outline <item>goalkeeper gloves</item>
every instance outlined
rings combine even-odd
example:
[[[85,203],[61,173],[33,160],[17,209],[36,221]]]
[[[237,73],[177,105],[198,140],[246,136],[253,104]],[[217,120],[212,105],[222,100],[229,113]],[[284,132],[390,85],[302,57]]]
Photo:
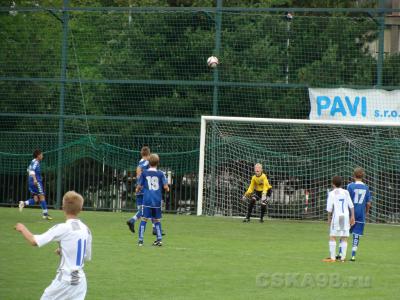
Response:
[[[248,199],[246,195],[243,195],[242,199],[243,201],[247,201],[247,199]]]
[[[267,205],[270,200],[270,197],[267,197],[266,193],[263,193],[261,199],[261,204],[263,205]]]

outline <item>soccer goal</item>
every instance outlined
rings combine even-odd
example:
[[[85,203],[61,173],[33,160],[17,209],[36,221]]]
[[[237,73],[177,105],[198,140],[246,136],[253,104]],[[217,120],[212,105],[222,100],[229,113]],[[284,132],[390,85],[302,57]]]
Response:
[[[335,174],[343,177],[345,186],[351,181],[354,168],[359,166],[364,168],[366,172],[365,182],[369,185],[373,196],[373,206],[368,219],[373,222],[400,222],[400,124],[384,122],[321,121],[203,116],[201,122],[198,199],[197,215],[245,216],[247,206],[242,197],[247,188],[254,173],[254,164],[261,163],[273,187],[272,200],[267,207],[267,216],[281,218],[296,218],[325,219],[325,212],[327,193],[331,188],[331,179]]]

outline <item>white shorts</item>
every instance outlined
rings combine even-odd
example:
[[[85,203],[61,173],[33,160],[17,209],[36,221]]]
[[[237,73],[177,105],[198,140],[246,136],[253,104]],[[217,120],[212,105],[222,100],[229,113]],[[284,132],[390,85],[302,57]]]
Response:
[[[347,237],[349,236],[350,223],[349,225],[349,218],[344,216],[340,216],[338,217],[333,219],[331,223],[330,230],[330,236],[333,236],[340,237],[338,236]]]
[[[341,237],[349,237],[349,230],[332,230],[331,228],[330,232],[330,236]]]
[[[78,285],[72,285],[66,281],[58,280],[57,277],[52,282],[45,290],[40,300],[84,300],[87,290],[87,284],[86,279],[87,278],[83,277]]]

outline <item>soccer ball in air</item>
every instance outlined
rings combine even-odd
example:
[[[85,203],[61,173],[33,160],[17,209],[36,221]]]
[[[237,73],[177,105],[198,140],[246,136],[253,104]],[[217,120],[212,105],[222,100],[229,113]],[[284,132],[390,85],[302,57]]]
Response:
[[[207,60],[207,63],[210,68],[215,68],[219,63],[219,62],[218,58],[214,56],[210,56]]]

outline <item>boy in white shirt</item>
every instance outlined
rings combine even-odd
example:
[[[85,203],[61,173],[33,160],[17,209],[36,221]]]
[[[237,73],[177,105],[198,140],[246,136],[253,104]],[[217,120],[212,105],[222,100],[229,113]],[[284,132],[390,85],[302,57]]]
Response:
[[[34,235],[21,223],[16,224],[15,229],[20,232],[31,245],[40,247],[54,241],[59,243],[59,247],[55,252],[61,256],[60,264],[58,268],[56,277],[52,282],[45,290],[40,300],[61,299],[69,299],[80,300],[85,298],[87,287],[86,277],[83,269],[84,265],[84,261],[89,261],[91,258],[91,247],[92,237],[89,228],[82,222],[77,217],[82,209],[84,200],[81,195],[73,191],[68,191],[63,198],[63,210],[66,218],[66,222],[55,225],[46,232],[39,235]]]
[[[352,202],[348,191],[342,188],[342,178],[339,176],[334,176],[332,180],[333,190],[329,193],[327,202],[328,222],[330,225],[330,237],[329,242],[330,258],[324,259],[325,262],[336,262],[336,237],[340,237],[342,244],[342,251],[341,262],[345,261],[347,246],[347,240],[349,233],[350,225],[353,225],[355,221],[354,216],[354,206]]]

